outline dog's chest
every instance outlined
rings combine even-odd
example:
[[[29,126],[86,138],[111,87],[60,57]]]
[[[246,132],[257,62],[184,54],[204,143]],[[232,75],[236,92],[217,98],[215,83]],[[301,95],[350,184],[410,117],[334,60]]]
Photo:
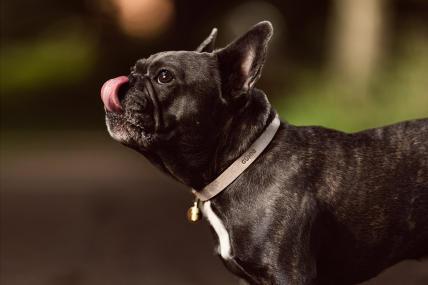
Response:
[[[230,253],[231,249],[230,240],[229,234],[220,218],[214,213],[211,207],[211,203],[212,202],[208,201],[203,204],[203,208],[202,206],[204,216],[207,218],[211,225],[214,229],[219,239],[219,248],[217,249],[218,253],[222,256],[223,259],[228,260],[226,259],[231,259]]]

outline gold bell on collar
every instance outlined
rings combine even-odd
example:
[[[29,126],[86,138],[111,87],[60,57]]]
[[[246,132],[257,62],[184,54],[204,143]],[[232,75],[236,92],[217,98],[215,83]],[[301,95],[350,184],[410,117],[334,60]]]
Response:
[[[198,205],[198,201],[200,200],[196,198],[194,204],[194,206],[189,209],[187,213],[188,220],[192,223],[197,223],[201,221],[202,219],[202,213],[199,208]]]

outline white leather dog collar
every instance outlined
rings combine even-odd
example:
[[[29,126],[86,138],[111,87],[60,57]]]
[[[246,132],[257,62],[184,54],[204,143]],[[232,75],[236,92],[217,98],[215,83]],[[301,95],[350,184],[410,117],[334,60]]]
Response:
[[[272,140],[278,129],[280,124],[280,120],[277,116],[257,140],[252,144],[246,152],[242,155],[231,165],[218,177],[208,185],[200,191],[197,191],[193,189],[191,190],[194,195],[202,201],[206,201],[212,198],[218,194],[223,190],[248,168],[262,152]]]

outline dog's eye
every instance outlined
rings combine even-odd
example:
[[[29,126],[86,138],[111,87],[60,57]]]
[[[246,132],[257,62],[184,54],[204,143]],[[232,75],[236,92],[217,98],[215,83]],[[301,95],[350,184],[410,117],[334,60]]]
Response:
[[[165,70],[164,70],[162,71],[161,71],[157,78],[158,83],[163,84],[170,83],[173,79],[171,73]]]

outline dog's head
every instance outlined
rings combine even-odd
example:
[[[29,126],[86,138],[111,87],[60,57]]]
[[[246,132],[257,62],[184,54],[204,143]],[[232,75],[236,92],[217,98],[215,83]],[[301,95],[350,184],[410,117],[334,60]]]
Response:
[[[172,150],[188,163],[196,167],[206,163],[207,158],[214,152],[222,129],[226,123],[251,101],[251,96],[254,86],[260,75],[265,60],[267,45],[272,35],[272,25],[268,22],[261,22],[252,28],[225,48],[213,51],[217,29],[213,30],[210,36],[194,51],[178,51],[162,52],[137,61],[130,75],[116,78],[106,82],[102,88],[101,95],[106,111],[106,122],[110,135],[119,142],[142,153],[157,166],[170,174],[175,171],[168,166],[173,159]]]

